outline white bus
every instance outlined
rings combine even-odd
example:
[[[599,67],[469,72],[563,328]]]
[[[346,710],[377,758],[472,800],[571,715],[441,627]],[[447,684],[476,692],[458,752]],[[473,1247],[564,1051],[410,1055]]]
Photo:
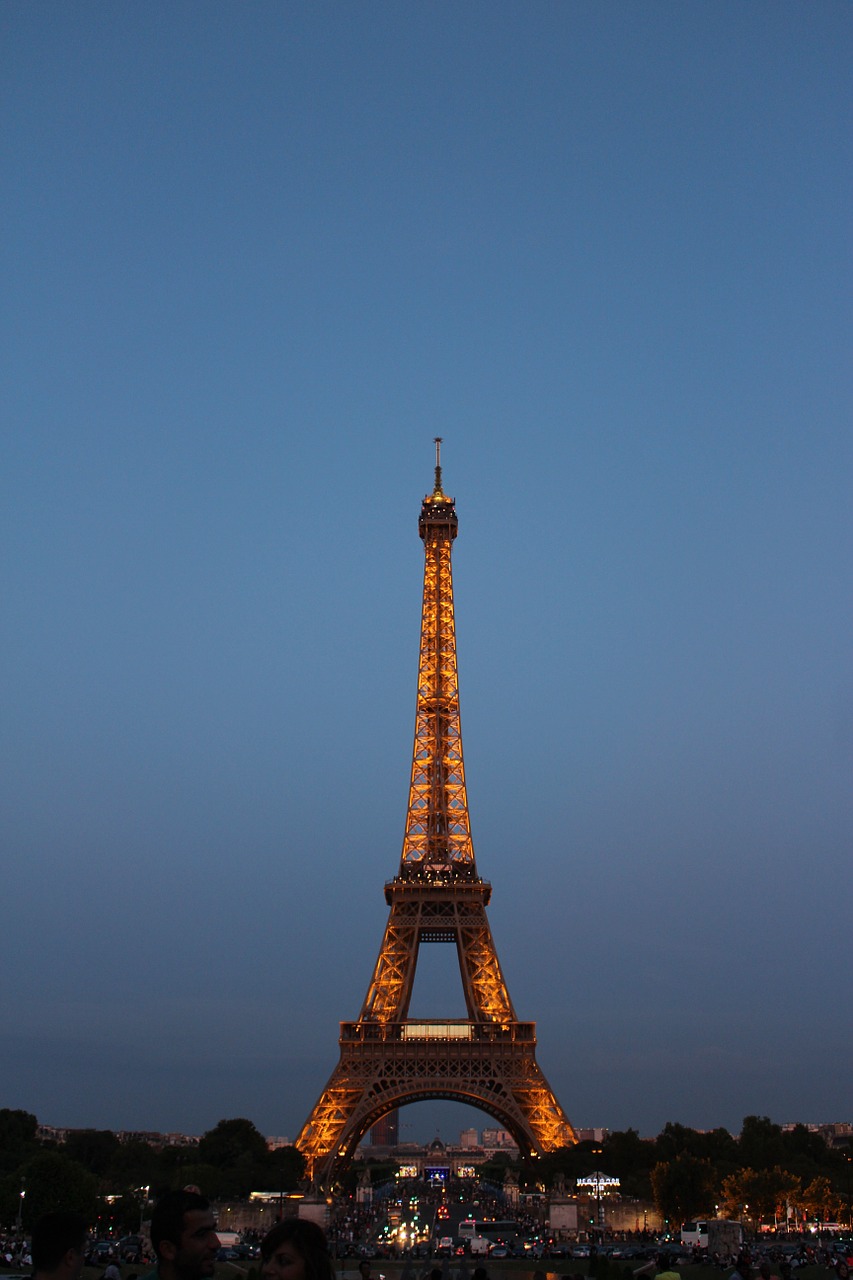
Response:
[[[682,1223],[680,1235],[682,1246],[693,1249],[697,1244],[700,1250],[727,1255],[736,1256],[743,1246],[743,1226],[738,1220],[709,1219]]]
[[[471,1254],[486,1254],[493,1244],[504,1244],[511,1247],[515,1245],[522,1233],[518,1223],[513,1220],[481,1219],[467,1219],[460,1222],[457,1232],[459,1238],[465,1242]]]

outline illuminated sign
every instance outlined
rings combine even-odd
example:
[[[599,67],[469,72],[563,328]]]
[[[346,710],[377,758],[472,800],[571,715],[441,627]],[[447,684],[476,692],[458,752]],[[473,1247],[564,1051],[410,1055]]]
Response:
[[[445,1023],[431,1022],[429,1023],[408,1023],[403,1025],[401,1029],[401,1036],[402,1040],[415,1039],[463,1039],[470,1040],[473,1036],[473,1029],[470,1023]]]
[[[578,1179],[576,1184],[578,1188],[589,1188],[597,1194],[604,1194],[617,1188],[621,1185],[619,1178],[613,1177],[600,1172],[595,1172],[587,1177]]]

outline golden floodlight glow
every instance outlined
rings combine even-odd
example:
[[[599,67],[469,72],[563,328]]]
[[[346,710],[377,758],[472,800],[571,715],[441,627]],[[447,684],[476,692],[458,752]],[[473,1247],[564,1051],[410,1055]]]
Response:
[[[357,1021],[340,1023],[340,1060],[296,1141],[315,1184],[329,1185],[352,1156],[363,1133],[390,1111],[413,1101],[442,1097],[482,1109],[512,1134],[520,1149],[534,1156],[577,1142],[574,1131],[535,1059],[535,1023],[519,1023],[504,980],[486,913],[492,887],[477,874],[469,816],[462,746],[451,557],[458,524],[454,500],[442,490],[440,440],[437,436],[434,491],[423,499],[418,528],[425,554],[414,741],[404,836],[398,874],[384,889],[390,912],[375,968]],[[413,1020],[408,1015],[420,945],[449,944],[456,947],[467,1017],[461,1020]]]

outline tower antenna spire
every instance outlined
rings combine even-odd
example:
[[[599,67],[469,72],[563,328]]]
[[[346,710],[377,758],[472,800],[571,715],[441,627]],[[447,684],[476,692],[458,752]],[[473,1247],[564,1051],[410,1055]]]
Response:
[[[440,450],[442,441],[442,437],[435,437],[434,439],[436,450],[435,479],[434,496],[439,496],[443,494],[441,475]]]

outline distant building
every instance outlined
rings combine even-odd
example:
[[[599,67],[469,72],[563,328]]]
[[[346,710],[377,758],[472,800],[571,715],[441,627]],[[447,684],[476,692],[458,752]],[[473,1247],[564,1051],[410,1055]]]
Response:
[[[853,1124],[846,1122],[839,1122],[818,1124],[798,1122],[799,1123],[787,1123],[780,1126],[783,1132],[789,1132],[798,1127],[803,1127],[812,1133],[816,1133],[823,1138],[828,1147],[835,1148],[853,1147]]]
[[[475,1148],[479,1146],[479,1140],[478,1131],[474,1128],[469,1128],[461,1131],[460,1136],[460,1146],[464,1148]]]
[[[579,1142],[588,1141],[599,1143],[603,1143],[611,1131],[607,1128],[586,1128],[584,1129],[576,1128],[575,1132]]]
[[[514,1140],[508,1131],[502,1129],[492,1128],[484,1128],[482,1136],[482,1146],[487,1149],[491,1149],[495,1148],[502,1149],[517,1148]]]
[[[396,1147],[399,1139],[399,1109],[394,1109],[381,1118],[370,1130],[370,1146]]]
[[[162,1133],[154,1131],[120,1131],[115,1131],[115,1136],[120,1143],[142,1142],[156,1149],[171,1147],[186,1147],[197,1146],[200,1140],[199,1136],[176,1133]],[[36,1131],[37,1138],[43,1142],[65,1143],[70,1135],[92,1131],[88,1129],[72,1128],[61,1128],[39,1124]]]

